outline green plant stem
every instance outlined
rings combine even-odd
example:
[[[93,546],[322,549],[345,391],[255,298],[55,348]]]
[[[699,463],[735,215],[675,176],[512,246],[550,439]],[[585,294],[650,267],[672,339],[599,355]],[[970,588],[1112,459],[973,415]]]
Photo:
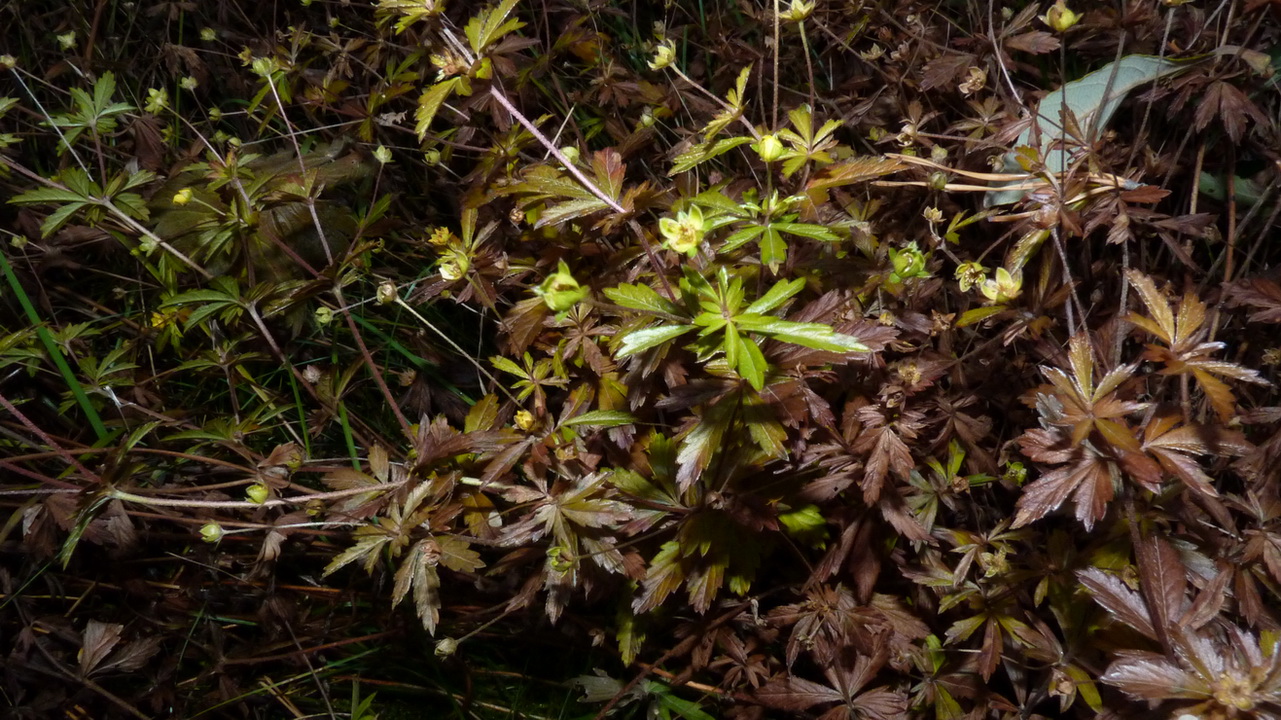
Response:
[[[18,281],[6,256],[0,252],[0,267],[29,321],[32,325],[67,387],[84,413],[99,442],[105,442],[111,435],[87,396],[83,387],[67,362],[65,357],[40,318],[24,289]]]

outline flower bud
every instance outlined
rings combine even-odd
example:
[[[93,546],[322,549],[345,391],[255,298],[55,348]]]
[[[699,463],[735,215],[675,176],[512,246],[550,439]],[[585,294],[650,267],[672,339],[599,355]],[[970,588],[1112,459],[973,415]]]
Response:
[[[759,142],[752,145],[762,160],[768,163],[773,162],[781,158],[785,151],[783,144],[775,134],[770,134],[762,137]]]
[[[199,532],[203,541],[210,543],[217,543],[225,534],[224,529],[218,523],[210,522],[201,527]]]
[[[394,283],[388,281],[382,283],[377,287],[376,294],[376,301],[381,305],[391,304],[397,300],[397,290]]]
[[[265,503],[269,495],[269,488],[264,483],[255,483],[247,488],[246,493],[246,497],[249,501],[259,505]]]
[[[446,257],[441,261],[438,267],[439,272],[442,278],[448,281],[456,281],[464,277],[470,268],[470,258],[464,253],[454,248],[450,248],[447,253]]]
[[[582,286],[573,276],[564,260],[560,260],[558,271],[547,278],[534,292],[541,297],[548,308],[555,312],[563,312],[568,310],[586,297],[588,293],[588,288]]]

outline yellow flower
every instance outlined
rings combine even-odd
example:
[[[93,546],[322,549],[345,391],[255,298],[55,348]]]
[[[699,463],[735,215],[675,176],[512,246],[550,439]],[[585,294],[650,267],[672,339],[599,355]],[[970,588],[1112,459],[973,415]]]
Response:
[[[152,114],[157,114],[168,106],[169,100],[167,90],[163,88],[148,88],[148,98],[144,106],[145,111]]]
[[[428,237],[428,242],[432,245],[438,247],[443,247],[449,244],[452,237],[452,233],[448,228],[442,227],[434,228]]]
[[[175,193],[172,199],[173,204],[181,206],[188,204],[193,196],[193,191],[190,187],[186,187]]]
[[[793,22],[802,22],[808,18],[815,8],[815,3],[802,0],[792,0],[788,9],[779,15],[781,20]]]
[[[687,210],[679,212],[676,218],[662,218],[659,223],[661,233],[665,238],[667,247],[677,252],[684,253],[691,256],[697,253],[705,232],[705,220],[701,209],[696,206],[692,206]]]
[[[986,278],[985,274],[986,270],[980,263],[974,262],[967,262],[959,265],[956,270],[954,276],[957,281],[962,292],[968,292],[971,288],[979,285],[984,282]]]
[[[982,294],[991,301],[998,303],[1006,303],[1018,297],[1021,293],[1022,278],[1020,273],[1011,274],[1008,270],[1002,267],[996,270],[995,279],[984,280],[979,287]]]
[[[1055,31],[1060,33],[1064,32],[1076,24],[1082,16],[1068,8],[1063,0],[1056,0],[1055,4],[1048,9],[1045,15],[1040,16],[1041,20]]]
[[[673,41],[669,40],[663,42],[656,48],[654,56],[648,63],[649,68],[656,71],[663,69],[671,65],[675,58],[675,45]]]
[[[526,410],[520,410],[515,413],[514,422],[517,427],[521,430],[527,432],[532,429],[535,423],[535,418],[533,414]]]

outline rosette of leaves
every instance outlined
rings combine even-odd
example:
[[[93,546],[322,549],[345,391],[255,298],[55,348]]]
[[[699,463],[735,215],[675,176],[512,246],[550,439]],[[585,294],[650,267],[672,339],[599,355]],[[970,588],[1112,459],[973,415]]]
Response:
[[[605,290],[606,296],[616,304],[661,320],[661,324],[631,330],[620,336],[617,357],[624,358],[661,346],[690,333],[696,333],[696,339],[687,346],[704,364],[720,355],[730,368],[757,390],[764,388],[769,365],[760,346],[759,339],[770,339],[818,350],[840,353],[868,352],[870,348],[856,337],[838,332],[823,323],[795,322],[771,315],[804,288],[804,279],[779,280],[757,300],[747,303],[742,278],[732,276],[723,265],[716,273],[714,285],[693,269],[686,267],[679,285],[680,297],[676,303],[664,298],[648,285],[626,284]]]
[[[156,192],[149,206],[155,219],[153,232],[217,275],[233,272],[249,272],[254,281],[305,278],[327,265],[330,259],[341,256],[357,233],[360,223],[351,209],[354,198],[347,191],[373,176],[372,160],[339,141],[300,156],[288,151],[268,156],[228,153],[225,157],[191,165],[172,177]]]

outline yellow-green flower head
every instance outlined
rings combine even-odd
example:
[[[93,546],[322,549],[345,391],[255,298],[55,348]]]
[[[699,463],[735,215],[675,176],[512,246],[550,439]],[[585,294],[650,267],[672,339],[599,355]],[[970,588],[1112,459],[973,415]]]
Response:
[[[180,206],[188,204],[193,196],[193,191],[189,186],[178,191],[172,198],[173,204]]]
[[[396,287],[393,282],[387,281],[382,283],[377,287],[376,294],[376,301],[381,305],[386,305],[395,302],[398,296]]]
[[[662,218],[659,223],[660,231],[664,238],[667,246],[674,251],[692,256],[697,253],[702,241],[706,229],[704,216],[702,210],[697,206],[691,206],[686,210],[679,212],[675,218]]]
[[[452,247],[447,250],[445,258],[440,262],[438,269],[442,278],[448,281],[456,281],[464,277],[470,268],[470,257],[464,252]]]
[[[152,114],[157,114],[166,108],[169,102],[168,93],[165,88],[148,88],[148,98],[144,106],[145,111]]]
[[[765,163],[773,162],[781,158],[785,151],[783,144],[776,134],[763,135],[758,142],[751,145]]]
[[[1022,278],[1021,273],[1012,274],[1003,267],[996,270],[995,279],[984,280],[979,287],[982,294],[991,301],[1002,304],[1016,299],[1021,293]]]
[[[1076,24],[1082,16],[1068,8],[1063,0],[1056,0],[1055,4],[1048,9],[1045,15],[1040,16],[1041,20],[1055,31],[1060,33],[1064,32]]]
[[[671,65],[675,58],[675,41],[667,40],[658,45],[656,49],[653,57],[648,63],[650,70],[661,70]]]
[[[815,8],[815,2],[803,0],[791,0],[788,9],[779,15],[781,20],[792,22],[802,22],[808,18]]]
[[[535,289],[535,293],[542,298],[547,307],[555,312],[563,312],[568,310],[586,297],[588,293],[588,288],[582,286],[573,276],[564,260],[560,260],[558,267],[558,271],[547,278],[539,287]]]
[[[972,288],[978,286],[986,280],[986,269],[980,263],[974,262],[967,262],[959,265],[956,270],[954,276],[957,281],[962,292],[967,292]]]

